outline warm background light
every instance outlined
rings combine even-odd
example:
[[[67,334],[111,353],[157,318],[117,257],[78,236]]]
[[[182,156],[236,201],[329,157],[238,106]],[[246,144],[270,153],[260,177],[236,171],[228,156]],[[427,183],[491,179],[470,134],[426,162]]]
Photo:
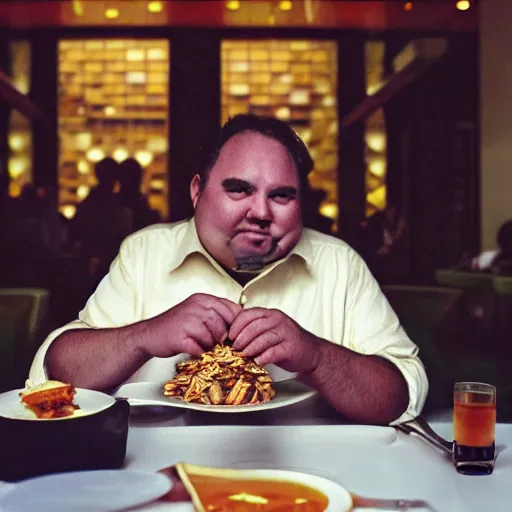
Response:
[[[147,167],[152,162],[153,158],[153,154],[149,151],[141,150],[142,151],[137,151],[135,154],[135,158],[139,163],[142,167]]]
[[[120,13],[118,9],[114,8],[108,8],[110,9],[106,9],[104,14],[107,19],[115,19],[119,17]]]
[[[279,9],[282,11],[290,11],[292,8],[292,2],[289,0],[281,0],[279,3]]]
[[[465,11],[469,9],[471,5],[469,0],[460,0],[456,2],[456,7],[458,10]]]
[[[405,2],[404,6],[404,10],[407,12],[411,11],[413,8],[413,3],[409,1],[410,2]]]
[[[98,162],[104,158],[105,158],[105,154],[103,150],[99,148],[94,147],[87,151],[86,156],[88,160],[95,163]]]
[[[226,3],[226,7],[228,10],[235,11],[239,9],[240,8],[240,4],[239,0],[228,0]]]
[[[163,5],[161,1],[150,1],[148,4],[147,8],[148,12],[153,13],[158,13],[162,12],[163,8]]]
[[[65,218],[69,219],[73,218],[76,212],[76,206],[74,205],[64,205],[59,208],[59,210]]]
[[[112,155],[113,158],[119,163],[120,163],[127,159],[129,155],[127,150],[124,148],[120,147],[120,148],[115,149]]]

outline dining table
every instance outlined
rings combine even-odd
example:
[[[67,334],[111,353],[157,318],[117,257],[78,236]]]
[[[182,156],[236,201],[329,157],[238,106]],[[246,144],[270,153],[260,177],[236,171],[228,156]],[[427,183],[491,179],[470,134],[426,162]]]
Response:
[[[181,462],[223,468],[264,468],[289,470],[313,475],[334,481],[352,493],[360,496],[385,499],[423,500],[426,506],[413,509],[441,512],[509,512],[512,508],[512,423],[497,423],[496,430],[497,457],[494,472],[487,476],[467,476],[458,474],[449,455],[416,437],[391,426],[360,425],[348,421],[323,401],[317,394],[298,403],[274,409],[240,413],[218,413],[171,407],[131,406],[126,457],[121,471],[139,470],[154,472]],[[425,416],[433,430],[447,440],[453,439],[452,411],[446,410]],[[157,500],[130,510],[162,512],[192,512],[192,504]],[[14,484],[0,483],[0,512],[2,495]]]

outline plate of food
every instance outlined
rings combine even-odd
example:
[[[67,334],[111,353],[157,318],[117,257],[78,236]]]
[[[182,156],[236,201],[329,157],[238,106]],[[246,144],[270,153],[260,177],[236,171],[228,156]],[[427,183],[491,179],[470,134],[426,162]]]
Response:
[[[311,512],[342,512],[352,510],[354,502],[351,493],[335,481],[310,474],[286,470],[264,469],[223,469],[182,463],[178,463],[175,467],[182,483],[190,496],[197,512],[206,512],[212,510],[307,510]]]
[[[122,465],[126,452],[130,406],[126,401],[116,401],[112,396],[96,391],[76,387],[71,383],[51,380],[35,385],[27,381],[25,388],[10,391],[0,394],[0,451],[3,455],[0,461],[0,480],[16,481],[49,473],[84,470],[117,469]]]
[[[76,388],[71,384],[50,380],[34,386],[29,381],[24,389],[13,390],[0,394],[0,417],[21,420],[37,420],[46,421],[64,420],[97,413],[113,405],[115,401],[110,395],[91,390]]]
[[[153,382],[129,383],[121,386],[113,396],[128,399],[131,406],[152,406],[157,407],[166,406],[224,413],[247,412],[278,408],[291,405],[311,397],[315,391],[294,379],[278,382],[274,382],[268,371],[226,344],[219,344],[211,351],[203,353],[199,359],[191,359],[179,362],[174,373],[166,383]]]

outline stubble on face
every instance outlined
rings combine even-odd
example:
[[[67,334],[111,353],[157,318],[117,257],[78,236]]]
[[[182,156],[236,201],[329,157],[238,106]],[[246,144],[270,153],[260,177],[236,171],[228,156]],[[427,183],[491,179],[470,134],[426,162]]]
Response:
[[[237,272],[260,272],[264,267],[275,259],[274,256],[277,251],[279,239],[272,237],[271,246],[268,252],[264,254],[252,253],[247,252],[243,253],[231,247],[231,240],[229,245],[232,249],[236,262],[236,266],[232,269]]]

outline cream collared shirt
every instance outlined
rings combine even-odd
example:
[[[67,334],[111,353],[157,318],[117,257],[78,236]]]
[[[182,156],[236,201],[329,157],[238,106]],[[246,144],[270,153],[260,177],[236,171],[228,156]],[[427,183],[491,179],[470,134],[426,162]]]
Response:
[[[417,416],[423,407],[428,389],[428,383],[423,366],[418,357],[418,349],[407,336],[375,280],[358,254],[343,241],[305,228],[299,242],[287,257],[268,266],[245,286],[241,286],[227,274],[207,252],[199,241],[194,220],[152,226],[129,236],[123,243],[118,256],[76,320],[50,334],[36,354],[28,377],[35,383],[46,381],[45,356],[52,341],[66,330],[81,328],[116,328],[156,316],[183,301],[195,293],[204,293],[228,299],[247,307],[277,308],[299,323],[303,328],[320,337],[362,354],[381,356],[391,361],[400,369],[408,384],[410,401],[407,411],[393,423],[406,421]],[[127,382],[166,382],[180,355],[170,358],[153,358],[141,367]]]

